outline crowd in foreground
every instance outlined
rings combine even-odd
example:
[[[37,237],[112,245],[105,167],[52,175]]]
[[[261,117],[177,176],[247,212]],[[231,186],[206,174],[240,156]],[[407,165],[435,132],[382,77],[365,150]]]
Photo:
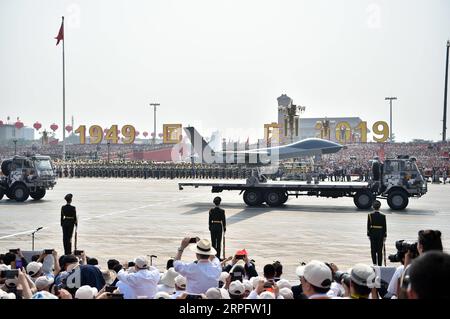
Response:
[[[0,299],[383,299],[450,299],[450,256],[443,251],[440,230],[420,230],[416,248],[400,253],[401,263],[388,283],[381,282],[379,268],[364,264],[356,264],[347,272],[342,272],[337,265],[316,260],[298,266],[296,270],[297,281],[293,283],[283,278],[283,267],[279,261],[264,266],[259,270],[245,249],[237,251],[233,256],[220,261],[209,240],[203,239],[183,238],[178,249],[174,249],[175,257],[167,261],[166,269],[162,272],[150,264],[146,257],[136,257],[133,261],[121,262],[111,258],[104,267],[99,265],[96,258],[88,257],[84,251],[75,251],[73,255],[64,255],[59,257],[55,250],[44,250],[42,254],[33,256],[29,264],[19,249],[0,255]],[[197,257],[190,263],[181,260],[187,247]]]

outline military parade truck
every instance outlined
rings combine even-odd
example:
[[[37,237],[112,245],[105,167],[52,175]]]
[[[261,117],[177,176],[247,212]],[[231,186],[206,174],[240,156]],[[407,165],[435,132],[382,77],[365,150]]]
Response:
[[[39,200],[45,196],[47,190],[54,187],[56,183],[56,176],[49,156],[33,155],[35,156],[15,156],[10,159],[4,160],[1,165],[2,176],[0,176],[0,201],[5,194],[8,198],[16,200],[18,202],[22,202],[31,197],[36,200]]]
[[[347,182],[320,182],[316,176],[306,181],[270,181],[260,175],[253,176],[242,182],[195,182],[179,183],[180,190],[187,186],[200,187],[212,187],[212,192],[217,193],[227,190],[238,190],[242,194],[244,202],[249,206],[257,206],[265,203],[273,208],[283,205],[290,197],[309,196],[337,198],[342,197],[353,197],[354,203],[359,209],[369,209],[376,198],[386,199],[390,208],[394,210],[402,210],[407,207],[410,197],[420,197],[427,192],[427,182],[421,174],[416,164],[415,158],[409,158],[409,156],[400,156],[394,159],[386,159],[382,165],[377,159],[372,162],[372,171],[370,180],[366,182],[353,181]]]

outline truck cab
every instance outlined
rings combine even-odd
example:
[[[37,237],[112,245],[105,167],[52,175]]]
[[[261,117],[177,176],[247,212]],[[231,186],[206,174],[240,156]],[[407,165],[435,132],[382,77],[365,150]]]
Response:
[[[49,156],[35,155],[33,156],[15,156],[10,159],[4,160],[1,165],[1,169],[4,176],[0,177],[0,199],[2,199],[5,194],[9,199],[14,199],[19,202],[22,202],[31,197],[36,200],[38,200],[44,197],[48,189],[53,188],[56,183],[56,176]]]
[[[386,159],[382,167],[380,195],[383,197],[387,197],[388,204],[391,208],[396,210],[405,208],[408,204],[408,197],[420,197],[427,192],[427,183],[417,166],[415,158],[411,158],[408,156],[399,156],[394,159]]]

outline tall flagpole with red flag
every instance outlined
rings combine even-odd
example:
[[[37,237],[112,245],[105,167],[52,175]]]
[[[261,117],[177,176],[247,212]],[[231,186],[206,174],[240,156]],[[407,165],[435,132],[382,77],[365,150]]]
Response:
[[[65,140],[65,55],[64,46],[65,42],[64,35],[64,16],[62,16],[62,22],[57,37],[54,38],[58,40],[57,41],[56,45],[58,45],[61,40],[62,42],[62,54],[63,74],[63,123],[62,127],[63,135],[63,150],[62,159],[65,160],[66,149]]]

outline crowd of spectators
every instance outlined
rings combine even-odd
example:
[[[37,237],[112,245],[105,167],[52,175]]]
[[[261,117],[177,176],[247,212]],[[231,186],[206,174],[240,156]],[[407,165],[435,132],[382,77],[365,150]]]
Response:
[[[363,264],[357,264],[347,271],[341,271],[336,264],[315,260],[297,266],[296,273],[298,281],[290,282],[284,278],[283,267],[279,261],[258,268],[245,249],[240,250],[227,259],[219,260],[209,240],[187,237],[182,240],[179,247],[174,249],[175,257],[168,260],[164,271],[149,264],[147,257],[139,256],[132,261],[121,262],[110,258],[105,266],[101,266],[96,258],[89,257],[82,251],[77,251],[77,255],[69,255],[59,256],[55,250],[45,250],[39,255],[34,255],[28,263],[19,249],[0,255],[0,299],[383,299],[449,299],[450,271],[450,256],[443,250],[440,230],[421,230],[418,234],[417,243],[401,254],[401,264],[388,282],[384,282],[379,267]],[[182,261],[182,257],[187,248],[196,255],[193,260],[187,261],[191,256]]]

